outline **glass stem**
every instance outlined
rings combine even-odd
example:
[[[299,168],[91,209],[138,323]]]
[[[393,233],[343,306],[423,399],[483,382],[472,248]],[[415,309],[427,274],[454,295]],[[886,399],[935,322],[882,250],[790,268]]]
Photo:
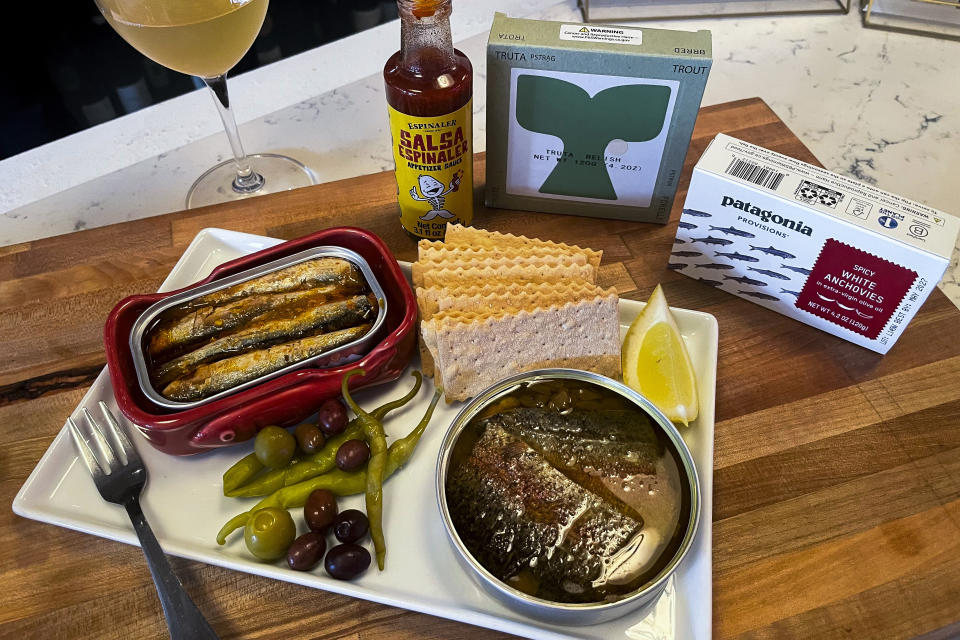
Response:
[[[227,78],[226,73],[212,78],[201,78],[210,90],[224,126],[234,157],[237,175],[232,184],[233,190],[239,193],[251,193],[257,191],[263,187],[265,180],[261,175],[253,171],[241,143],[237,125],[230,104],[227,86]]]

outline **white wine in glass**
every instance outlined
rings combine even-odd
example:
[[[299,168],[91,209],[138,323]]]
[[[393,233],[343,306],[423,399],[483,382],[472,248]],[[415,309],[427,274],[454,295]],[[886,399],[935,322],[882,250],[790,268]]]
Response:
[[[150,59],[173,70],[200,77],[211,91],[221,116],[234,156],[233,160],[222,163],[205,172],[191,187],[185,202],[189,208],[310,185],[316,182],[313,172],[294,159],[274,154],[246,155],[240,141],[236,123],[231,111],[226,83],[227,73],[251,47],[262,26],[269,0],[95,0],[104,17],[125,40]]]

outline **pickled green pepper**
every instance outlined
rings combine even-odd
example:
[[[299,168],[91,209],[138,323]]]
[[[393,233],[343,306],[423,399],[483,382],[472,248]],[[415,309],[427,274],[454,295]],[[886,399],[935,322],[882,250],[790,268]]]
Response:
[[[329,439],[320,450],[283,469],[269,470],[256,476],[264,468],[254,454],[250,454],[236,463],[223,474],[223,494],[228,497],[256,497],[269,495],[287,485],[291,485],[331,471],[335,465],[335,456],[340,445],[349,440],[362,437],[363,433],[355,417],[348,424],[344,432]],[[383,404],[371,411],[370,415],[381,421],[392,411],[405,405],[416,396],[422,386],[422,374],[418,371],[414,371],[410,374],[416,379],[415,384],[409,392],[401,397]]]
[[[387,449],[386,438],[382,422],[369,414],[356,404],[349,393],[348,382],[353,375],[366,375],[362,368],[343,375],[341,387],[343,398],[354,413],[370,449],[370,457],[367,463],[365,497],[367,515],[370,525],[370,532],[374,545],[378,567],[382,572],[385,562],[385,540],[383,530],[383,479],[387,458]]]
[[[283,487],[260,501],[249,510],[235,516],[225,523],[217,535],[217,544],[225,545],[227,536],[234,531],[245,526],[252,514],[259,509],[270,507],[293,508],[302,507],[310,493],[317,489],[327,489],[340,496],[352,495],[365,492],[367,483],[366,471],[344,472],[337,469],[299,483]],[[442,389],[438,387],[426,412],[418,425],[405,437],[397,440],[388,447],[384,475],[384,479],[390,476],[409,460],[433,414],[435,408],[442,394]]]

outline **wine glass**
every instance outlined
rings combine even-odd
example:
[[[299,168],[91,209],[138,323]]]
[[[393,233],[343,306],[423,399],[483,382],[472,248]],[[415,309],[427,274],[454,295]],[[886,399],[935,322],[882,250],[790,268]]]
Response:
[[[227,73],[251,47],[262,26],[269,0],[94,0],[107,21],[126,41],[147,57],[168,68],[201,78],[210,90],[222,120],[234,157],[209,169],[194,182],[187,195],[186,206],[190,208],[306,186],[317,183],[313,172],[297,160],[276,154],[245,155],[227,93]]]

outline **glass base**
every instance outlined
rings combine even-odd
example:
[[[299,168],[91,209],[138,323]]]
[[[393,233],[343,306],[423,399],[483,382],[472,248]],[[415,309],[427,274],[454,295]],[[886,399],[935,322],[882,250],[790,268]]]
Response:
[[[246,156],[253,171],[263,177],[263,185],[253,191],[235,185],[237,174],[235,161],[231,159],[214,166],[199,177],[190,188],[186,198],[186,209],[245,199],[256,196],[309,186],[318,183],[315,174],[307,167],[295,159],[286,156],[265,153]]]

